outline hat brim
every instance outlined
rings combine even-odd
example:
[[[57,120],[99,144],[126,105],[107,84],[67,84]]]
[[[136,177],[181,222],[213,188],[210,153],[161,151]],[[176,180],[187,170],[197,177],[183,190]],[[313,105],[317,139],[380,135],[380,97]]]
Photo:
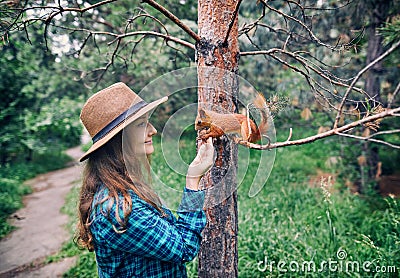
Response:
[[[79,162],[82,162],[87,159],[90,155],[91,154],[102,146],[122,130],[128,125],[142,116],[147,113],[154,109],[159,105],[167,101],[168,100],[168,96],[166,96],[162,98],[152,102],[148,104],[139,110],[132,116],[126,119],[119,125],[114,128],[108,133],[103,137],[93,144],[79,160]]]

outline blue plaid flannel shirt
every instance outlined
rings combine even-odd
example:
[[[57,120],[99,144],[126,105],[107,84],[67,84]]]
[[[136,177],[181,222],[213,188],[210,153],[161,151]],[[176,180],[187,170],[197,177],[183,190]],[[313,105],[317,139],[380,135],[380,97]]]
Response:
[[[115,217],[115,202],[107,201],[101,206],[95,206],[91,216],[92,223],[90,227],[93,237],[99,278],[108,277],[187,277],[185,263],[194,259],[200,249],[201,233],[206,224],[206,217],[202,209],[205,195],[204,191],[193,191],[185,188],[182,200],[178,210],[178,219],[174,216],[170,210],[164,209],[167,216],[162,217],[156,209],[131,192],[132,202],[132,211],[127,222],[126,231],[122,233],[117,233],[114,228],[121,229]],[[104,187],[96,193],[93,203],[104,198],[109,193]],[[107,217],[107,209],[111,205],[110,215]],[[121,204],[122,196],[119,202]],[[122,217],[122,208],[120,213]]]

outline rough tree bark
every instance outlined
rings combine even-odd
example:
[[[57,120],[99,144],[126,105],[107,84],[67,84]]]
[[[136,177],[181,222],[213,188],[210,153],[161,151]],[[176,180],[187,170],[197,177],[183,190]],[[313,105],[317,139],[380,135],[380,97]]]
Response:
[[[238,71],[238,62],[239,56],[237,10],[241,0],[234,0],[220,1],[214,0],[198,0],[198,23],[200,40],[196,45],[198,72],[198,98],[199,104],[213,109],[220,108],[227,112],[237,112],[238,80],[235,75]],[[204,186],[209,189],[206,198],[206,211],[208,222],[203,234],[203,241],[199,256],[199,267],[198,271],[199,277],[238,277],[237,234],[237,195],[236,191],[237,183],[236,179],[237,163],[237,148],[234,143],[223,137],[213,142],[217,153],[217,158],[214,166],[205,180]]]

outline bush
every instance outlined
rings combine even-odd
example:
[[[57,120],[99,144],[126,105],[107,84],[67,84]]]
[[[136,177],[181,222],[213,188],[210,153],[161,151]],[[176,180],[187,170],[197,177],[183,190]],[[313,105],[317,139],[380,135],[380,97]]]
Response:
[[[31,192],[30,188],[19,183],[21,182],[10,179],[4,178],[0,178],[0,239],[14,228],[9,225],[6,222],[7,217],[22,206],[22,195],[26,194]]]

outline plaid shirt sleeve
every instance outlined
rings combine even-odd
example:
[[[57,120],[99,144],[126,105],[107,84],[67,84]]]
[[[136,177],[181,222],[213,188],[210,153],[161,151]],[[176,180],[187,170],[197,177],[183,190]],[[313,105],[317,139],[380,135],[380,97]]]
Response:
[[[135,254],[137,256],[141,256],[164,261],[180,263],[190,261],[197,255],[200,247],[201,237],[201,233],[206,224],[206,219],[205,214],[202,209],[205,193],[201,191],[193,191],[185,189],[181,203],[178,212],[178,219],[174,219],[173,215],[170,212],[167,217],[162,217],[158,211],[134,194],[132,194],[132,211],[127,222],[126,229],[124,232],[116,232],[115,227],[118,229],[119,225],[115,218],[115,202],[111,209],[109,220],[103,217],[98,217],[100,212],[104,216],[106,203],[103,204],[102,212],[98,208],[94,222],[96,228],[91,231],[100,243],[105,244],[114,249]]]

